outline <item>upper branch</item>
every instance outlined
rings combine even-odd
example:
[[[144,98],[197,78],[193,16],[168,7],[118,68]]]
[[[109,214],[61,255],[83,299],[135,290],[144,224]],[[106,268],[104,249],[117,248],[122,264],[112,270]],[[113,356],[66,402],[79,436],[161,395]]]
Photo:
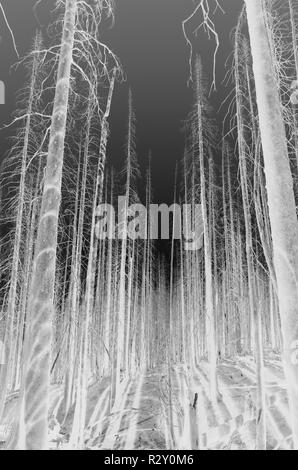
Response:
[[[216,90],[216,60],[219,47],[219,37],[216,31],[215,25],[212,19],[212,15],[219,9],[220,11],[224,13],[224,11],[220,5],[219,0],[214,0],[215,6],[213,13],[210,12],[210,6],[209,4],[210,0],[200,0],[198,4],[194,10],[182,23],[183,34],[187,43],[189,47],[190,53],[189,57],[190,77],[190,81],[192,81],[193,75],[192,69],[193,57],[193,45],[189,35],[186,29],[188,24],[193,21],[200,11],[203,17],[201,22],[192,32],[192,34],[197,35],[198,31],[202,28],[206,30],[209,37],[213,37],[215,41],[215,49],[213,59],[213,79],[211,89]]]
[[[10,26],[4,10],[2,4],[1,0],[0,3],[0,9],[2,13],[6,24],[11,36],[13,43],[14,49],[18,58],[19,58],[19,54],[17,49],[15,40],[13,32]]]

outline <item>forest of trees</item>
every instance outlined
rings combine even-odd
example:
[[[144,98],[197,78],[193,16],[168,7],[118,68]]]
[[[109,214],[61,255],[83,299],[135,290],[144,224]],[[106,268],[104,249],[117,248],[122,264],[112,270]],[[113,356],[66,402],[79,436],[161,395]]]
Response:
[[[19,107],[6,129],[10,131],[10,149],[2,162],[0,200],[2,235],[0,243],[0,446],[7,449],[44,450],[57,447],[71,449],[208,449],[215,448],[298,449],[298,4],[293,0],[246,0],[232,34],[233,53],[227,77],[226,117],[220,127],[210,101],[217,75],[209,77],[203,59],[195,53],[183,22],[182,33],[190,46],[190,85],[193,91],[193,105],[184,121],[185,151],[177,165],[173,202],[193,208],[189,213],[193,228],[202,223],[202,239],[197,249],[187,250],[182,236],[176,238],[174,223],[170,230],[169,259],[161,254],[151,232],[150,209],[144,224],[146,237],[134,240],[129,235],[126,222],[118,230],[116,236],[99,237],[97,231],[97,206],[103,202],[117,208],[118,195],[125,196],[122,220],[129,220],[131,204],[142,204],[148,208],[153,202],[151,162],[155,155],[149,155],[146,174],[141,175],[136,142],[138,124],[132,89],[127,97],[127,125],[122,171],[115,171],[108,162],[109,123],[115,87],[122,84],[124,76],[120,57],[102,41],[101,27],[112,23],[117,12],[113,0],[57,0],[48,39],[37,31],[29,55],[19,60],[26,72],[28,81],[18,97]],[[206,32],[219,42],[211,14],[213,2],[197,1]],[[150,394],[155,400],[150,417]],[[148,419],[150,423],[140,430],[140,423]],[[195,207],[201,206],[199,221]],[[140,181],[145,190],[139,193]]]

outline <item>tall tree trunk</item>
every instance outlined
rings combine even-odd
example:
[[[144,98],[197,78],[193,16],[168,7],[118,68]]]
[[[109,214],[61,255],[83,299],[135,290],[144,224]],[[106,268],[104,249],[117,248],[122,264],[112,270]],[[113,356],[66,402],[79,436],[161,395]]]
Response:
[[[199,152],[200,182],[200,189],[202,213],[204,232],[204,254],[205,276],[205,305],[207,321],[207,327],[206,331],[207,335],[208,353],[208,357],[210,365],[210,388],[212,400],[216,402],[218,395],[217,370],[217,354],[216,337],[215,314],[213,292],[213,283],[212,262],[211,258],[212,254],[212,249],[209,226],[207,201],[206,192],[206,180],[204,156],[205,152],[204,143],[203,120],[203,115],[204,107],[202,91],[202,73],[200,63],[198,59],[196,66],[196,74],[197,78],[196,87],[196,99],[198,132],[197,136],[198,140]]]
[[[30,311],[29,326],[26,336],[27,352],[24,381],[25,429],[25,445],[27,450],[42,450],[47,448],[48,442],[48,421],[51,343],[52,337],[52,323],[54,308],[54,292],[59,208],[60,208],[62,174],[67,115],[70,85],[71,70],[77,8],[77,0],[66,0],[61,51],[60,52],[56,90],[52,118],[47,164],[38,233],[29,306]]]
[[[4,409],[6,395],[10,382],[10,376],[13,370],[11,362],[13,357],[13,349],[14,337],[13,333],[15,320],[17,311],[17,292],[20,273],[19,266],[21,254],[22,230],[24,221],[25,199],[27,168],[31,134],[32,116],[36,92],[36,85],[40,55],[38,52],[41,48],[41,37],[37,34],[34,44],[34,50],[37,52],[34,57],[32,65],[32,69],[28,102],[26,113],[26,119],[23,137],[23,147],[21,153],[21,157],[20,180],[18,194],[18,202],[12,259],[11,273],[7,301],[7,307],[5,336],[6,362],[0,375],[1,386],[0,393],[0,420]]]
[[[297,287],[298,271],[298,228],[292,178],[287,147],[287,142],[278,90],[274,77],[274,66],[271,53],[266,24],[266,13],[264,2],[259,0],[245,0],[246,6],[253,62],[261,134],[263,149],[269,210],[272,232],[274,260],[277,282],[284,348],[284,365],[290,404],[294,445],[295,449],[298,449],[298,365],[297,356],[298,334],[298,291]]]

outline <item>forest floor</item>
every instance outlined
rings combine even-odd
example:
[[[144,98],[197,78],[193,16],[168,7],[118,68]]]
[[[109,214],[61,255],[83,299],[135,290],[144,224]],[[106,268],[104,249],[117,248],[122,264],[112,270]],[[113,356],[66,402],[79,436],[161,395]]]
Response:
[[[107,379],[89,386],[87,405],[87,422],[84,439],[86,449],[128,450],[190,449],[191,424],[190,411],[196,392],[198,396],[197,408],[199,445],[200,449],[253,450],[256,445],[256,379],[254,359],[246,356],[232,361],[223,359],[218,369],[219,389],[221,397],[215,404],[210,401],[208,362],[201,362],[191,377],[185,367],[178,365],[172,367],[170,377],[167,366],[148,372],[141,373],[133,379],[123,382],[120,397],[111,413],[108,412],[109,383]],[[265,361],[265,367],[267,407],[266,417],[267,429],[267,449],[291,449],[291,437],[290,420],[285,382],[281,363],[278,357],[272,354]],[[59,426],[59,408],[64,394],[60,386],[53,386],[51,393],[51,427],[50,431],[51,449],[71,449],[71,434],[74,409],[71,410],[63,426]],[[13,419],[15,397],[8,404],[5,415],[5,421],[0,428],[0,441],[2,431]]]

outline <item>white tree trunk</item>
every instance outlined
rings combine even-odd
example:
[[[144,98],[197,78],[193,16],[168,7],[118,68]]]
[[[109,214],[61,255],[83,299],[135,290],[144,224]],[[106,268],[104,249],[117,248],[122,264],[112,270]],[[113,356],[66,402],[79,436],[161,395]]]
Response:
[[[289,396],[293,431],[294,447],[298,450],[298,363],[296,351],[298,336],[298,227],[293,189],[293,185],[287,148],[287,143],[278,90],[274,77],[274,69],[266,25],[266,13],[263,2],[259,0],[245,0],[246,4],[252,54],[261,134],[263,147],[268,201],[272,233],[275,266],[284,345],[284,364]]]
[[[56,88],[48,153],[43,198],[37,237],[36,254],[34,263],[32,285],[29,306],[30,311],[29,326],[26,336],[27,354],[24,377],[25,429],[26,440],[25,445],[27,450],[42,450],[47,448],[48,428],[48,418],[50,375],[50,364],[52,333],[52,321],[54,306],[54,297],[58,220],[61,196],[61,187],[65,137],[73,50],[77,4],[77,0],[66,0],[65,14]]]

